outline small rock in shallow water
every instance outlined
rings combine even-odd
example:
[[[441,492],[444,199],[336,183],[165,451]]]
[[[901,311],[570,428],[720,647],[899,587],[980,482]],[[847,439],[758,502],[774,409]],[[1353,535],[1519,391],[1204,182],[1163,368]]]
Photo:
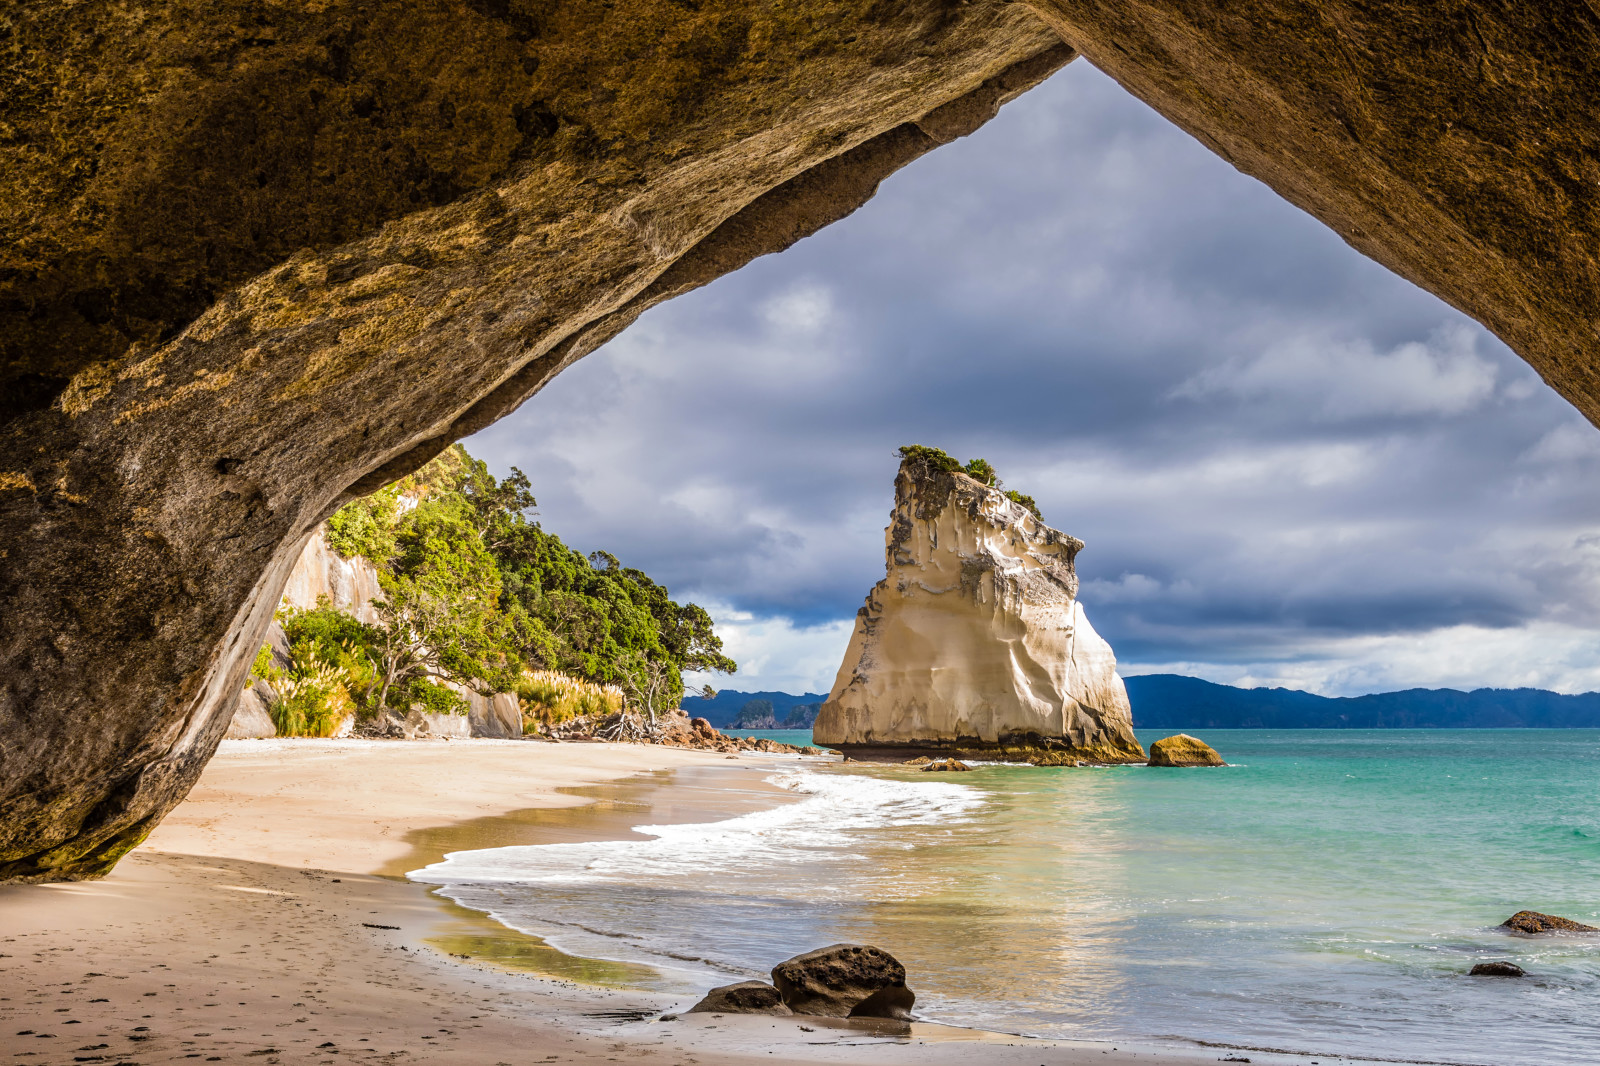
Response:
[[[1587,933],[1600,932],[1598,928],[1564,918],[1523,909],[1501,924],[1501,928],[1528,935],[1555,932],[1568,932]]]
[[[1151,746],[1148,765],[1168,767],[1223,766],[1228,765],[1215,750],[1199,739],[1185,734],[1180,734],[1153,742]]]
[[[916,996],[905,985],[905,968],[888,953],[876,947],[862,945],[838,944],[803,954],[779,964],[772,971],[773,981],[789,1008],[796,1014],[836,1017],[867,1016],[899,1018],[907,1016]],[[860,1007],[883,1010],[881,1014],[853,1014]]]
[[[1503,961],[1494,961],[1474,965],[1470,972],[1469,976],[1508,977],[1522,977],[1526,975],[1525,971],[1520,967],[1512,963]]]
[[[690,1008],[686,1013],[733,1013],[779,1015],[788,1015],[793,1012],[785,1004],[777,988],[763,982],[751,980],[718,987],[709,991],[703,999]]]
[[[954,758],[949,758],[944,760],[931,761],[922,767],[923,772],[971,771],[970,766]]]
[[[922,766],[930,764],[933,760],[928,756],[921,756],[915,758],[909,759],[905,761],[905,765],[918,766]]]

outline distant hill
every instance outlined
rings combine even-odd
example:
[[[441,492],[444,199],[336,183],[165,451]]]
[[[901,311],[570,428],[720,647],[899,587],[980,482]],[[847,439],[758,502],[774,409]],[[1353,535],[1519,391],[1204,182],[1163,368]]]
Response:
[[[682,709],[692,716],[704,717],[714,726],[720,729],[733,727],[735,720],[746,704],[756,700],[770,701],[775,719],[781,723],[796,706],[820,704],[827,699],[827,693],[814,693],[797,695],[781,692],[743,692],[732,690],[721,690],[713,701],[687,695],[682,702]]]
[[[1600,728],[1600,693],[1565,695],[1538,689],[1479,689],[1468,692],[1451,689],[1415,689],[1353,697],[1331,698],[1285,688],[1239,688],[1179,675],[1158,674],[1125,678],[1136,728],[1222,728]]]

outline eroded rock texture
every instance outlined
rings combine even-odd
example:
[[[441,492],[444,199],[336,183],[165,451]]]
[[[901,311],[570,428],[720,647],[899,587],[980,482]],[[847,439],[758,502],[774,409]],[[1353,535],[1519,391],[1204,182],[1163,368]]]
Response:
[[[1482,320],[1596,421],[1600,15],[1586,0],[1436,3],[1260,0],[898,0],[410,0],[18,0],[0,9],[0,878],[91,876],[104,870],[183,794],[210,753],[297,546],[346,493],[370,490],[508,411],[647,307],[787,244],[859,205],[887,172],[977,124],[1077,49],[1220,153],[1324,220],[1358,248]]]
[[[1072,57],[1027,8],[999,3],[572,0],[391,3],[237,0],[60,3],[32,0],[1,12],[0,396],[0,878],[71,878],[101,874],[185,794],[219,741],[286,574],[313,528],[343,499],[375,488],[513,409],[558,371],[622,329],[645,308],[786,245],[859,206],[890,171],[987,120],[999,105]]]
[[[1074,558],[1084,543],[1041,522],[1018,502],[962,473],[937,470],[923,457],[904,459],[895,481],[895,504],[885,536],[887,576],[868,593],[836,679],[814,725],[815,741],[859,757],[901,759],[912,750],[1015,759],[1083,759],[1101,762],[1143,761],[1145,752],[1133,735],[1130,705],[1110,647],[1093,629],[1078,600]]]

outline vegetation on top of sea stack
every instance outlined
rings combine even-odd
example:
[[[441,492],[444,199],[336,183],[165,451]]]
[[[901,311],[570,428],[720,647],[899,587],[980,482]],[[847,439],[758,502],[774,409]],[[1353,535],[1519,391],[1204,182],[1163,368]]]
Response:
[[[646,574],[603,550],[584,557],[530,518],[535,502],[528,478],[516,468],[502,481],[456,444],[413,475],[342,508],[327,523],[328,545],[345,557],[363,556],[377,568],[384,599],[374,601],[379,623],[366,624],[327,605],[279,613],[291,650],[289,668],[273,668],[269,656],[258,660],[258,674],[278,688],[304,694],[303,708],[283,698],[273,710],[281,733],[322,735],[351,711],[371,716],[386,708],[462,712],[467,704],[444,681],[484,693],[515,692],[545,720],[622,704],[650,714],[676,707],[683,698],[683,670],[736,672],[706,611],[694,603],[680,604]]]
[[[898,451],[902,461],[920,460],[936,471],[963,473],[985,485],[1001,491],[1009,500],[1022,506],[1042,522],[1042,515],[1036,502],[1032,496],[1004,488],[995,468],[984,458],[973,458],[964,465],[941,449],[929,446],[913,444],[900,447]]]

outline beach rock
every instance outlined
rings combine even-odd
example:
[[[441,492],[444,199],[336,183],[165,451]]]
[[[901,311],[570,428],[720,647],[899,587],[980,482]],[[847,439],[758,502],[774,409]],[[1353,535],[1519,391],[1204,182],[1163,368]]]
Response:
[[[923,772],[971,771],[971,766],[953,758],[930,761],[921,768]]]
[[[908,1011],[915,996],[905,987],[905,968],[888,953],[876,947],[850,944],[837,944],[800,955],[781,963],[772,970],[772,979],[784,1001],[795,1014],[837,1017],[846,1017],[877,993],[897,987],[904,993],[887,993],[876,1002],[886,1011],[901,1005]],[[898,1017],[894,1013],[873,1016]]]
[[[521,708],[515,693],[498,693],[487,697],[464,686],[463,696],[468,700],[469,708],[467,716],[469,735],[473,737],[505,739],[515,739],[523,736],[523,725]]]
[[[1504,922],[1500,927],[1516,933],[1531,935],[1560,932],[1575,933],[1591,933],[1600,932],[1599,928],[1560,917],[1522,909]]]
[[[698,1002],[684,1013],[702,1013],[706,1012],[777,1015],[788,1015],[793,1013],[785,1003],[777,988],[764,982],[751,980],[713,988]]]
[[[1513,963],[1505,961],[1493,961],[1475,964],[1470,971],[1470,976],[1507,977],[1521,977],[1526,976],[1526,972],[1519,966]]]
[[[928,765],[934,761],[930,756],[920,756],[905,761],[905,765],[914,766],[924,766]]]
[[[1148,765],[1167,767],[1221,766],[1228,765],[1215,750],[1199,739],[1185,734],[1179,734],[1153,742],[1151,746]]]
[[[465,739],[472,736],[468,714],[428,713],[414,706],[404,720],[403,726],[406,739],[448,738]]]
[[[261,739],[276,736],[276,728],[268,709],[277,696],[266,681],[257,680],[242,693],[224,739]]]
[[[1133,734],[1129,703],[1111,648],[1092,628],[1078,600],[1074,558],[1084,543],[1044,524],[1026,507],[964,473],[942,470],[921,456],[902,460],[895,482],[895,502],[886,531],[886,577],[869,592],[831,691],[813,727],[817,742],[855,756],[901,759],[919,749],[962,758],[992,753],[1021,761],[1045,749],[1098,762],[1142,762],[1145,753]]]
[[[903,984],[885,986],[859,1003],[851,1011],[848,1017],[861,1018],[881,1018],[905,1021],[912,1021],[912,1009],[915,1003],[915,993]]]

